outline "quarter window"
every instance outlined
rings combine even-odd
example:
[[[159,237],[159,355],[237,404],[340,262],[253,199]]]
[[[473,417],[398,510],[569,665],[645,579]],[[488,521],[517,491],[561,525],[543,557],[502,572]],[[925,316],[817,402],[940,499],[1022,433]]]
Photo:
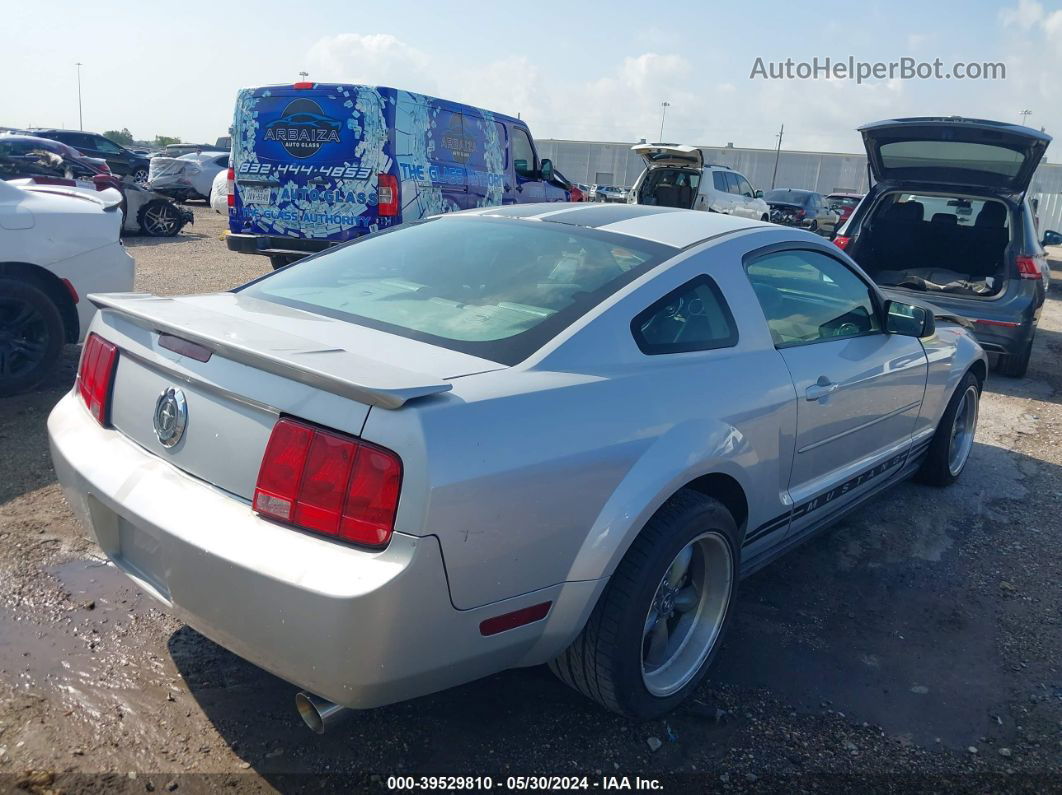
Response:
[[[737,330],[731,313],[715,282],[709,276],[699,276],[668,294],[641,313],[632,322],[632,331],[636,342],[643,353],[651,355],[707,350],[733,346],[737,341]]]
[[[786,250],[768,254],[753,261],[747,267],[748,276],[762,308],[776,346],[783,347],[880,332],[880,323],[870,288],[865,282],[838,260],[818,252],[806,250]]]

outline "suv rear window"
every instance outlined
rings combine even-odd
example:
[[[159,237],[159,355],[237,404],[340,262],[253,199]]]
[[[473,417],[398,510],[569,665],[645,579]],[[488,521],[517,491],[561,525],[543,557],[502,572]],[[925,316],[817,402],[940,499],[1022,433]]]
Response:
[[[520,362],[593,307],[675,251],[670,247],[600,231],[549,223],[499,219],[465,218],[415,222],[364,238],[269,275],[242,289],[252,296],[434,344],[505,364]]]

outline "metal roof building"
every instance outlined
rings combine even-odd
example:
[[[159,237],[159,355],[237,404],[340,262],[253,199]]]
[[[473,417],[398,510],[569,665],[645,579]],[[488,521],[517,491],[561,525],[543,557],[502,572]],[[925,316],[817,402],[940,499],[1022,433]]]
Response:
[[[558,170],[572,182],[630,187],[644,168],[643,161],[630,150],[634,143],[537,139],[536,143],[541,156],[551,159]],[[788,151],[783,149],[780,153],[774,186],[809,189],[824,193],[839,191],[865,192],[868,187],[867,160],[864,154]],[[705,162],[729,166],[746,176],[754,187],[765,191],[771,189],[776,157],[774,149],[754,149],[699,146],[704,155]],[[1062,230],[1062,165],[1044,162],[1035,174],[1029,197],[1037,200],[1041,229]]]

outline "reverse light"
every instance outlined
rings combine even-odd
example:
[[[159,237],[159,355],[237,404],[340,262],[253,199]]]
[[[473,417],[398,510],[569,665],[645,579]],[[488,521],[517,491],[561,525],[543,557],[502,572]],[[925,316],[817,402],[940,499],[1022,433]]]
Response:
[[[235,173],[234,168],[229,167],[227,171],[227,207],[235,207],[235,186],[234,188]]]
[[[377,547],[387,545],[393,531],[402,474],[401,462],[396,453],[340,433],[324,430],[300,421],[283,417],[274,427],[263,458],[253,498],[253,509],[260,514],[307,530],[361,544]]]
[[[92,332],[86,340],[82,351],[77,378],[77,389],[84,403],[90,412],[100,424],[106,427],[108,423],[109,404],[113,379],[118,358],[118,347]]]
[[[1039,262],[1036,257],[1021,255],[1016,257],[1016,263],[1020,278],[1027,279],[1041,279],[1042,275]]]
[[[398,193],[398,181],[396,176],[390,174],[382,173],[378,175],[378,215],[386,217],[397,216],[399,200]]]
[[[836,246],[842,250],[847,250],[853,239],[849,236],[841,236],[839,235],[834,237],[833,242]]]

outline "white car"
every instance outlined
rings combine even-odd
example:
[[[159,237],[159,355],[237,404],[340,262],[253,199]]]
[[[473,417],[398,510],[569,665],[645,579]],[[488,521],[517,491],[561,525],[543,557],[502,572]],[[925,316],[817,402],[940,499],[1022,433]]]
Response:
[[[218,172],[214,179],[209,199],[210,207],[216,212],[223,215],[228,215],[228,202],[229,196],[232,192],[233,180],[232,168],[228,168]]]
[[[770,221],[770,208],[764,200],[762,190],[754,190],[746,177],[725,165],[704,164],[702,151],[696,147],[670,144],[641,144],[631,147],[646,162],[646,169],[639,177],[625,199],[629,203],[708,211],[765,221]]]
[[[134,281],[134,262],[120,243],[121,195],[114,190],[91,193],[72,186],[52,185],[29,189],[0,180],[0,396],[7,396],[30,388],[47,376],[58,360],[63,344],[82,342],[96,308],[86,297],[90,293],[131,291]]]
[[[192,153],[173,158],[158,156],[151,159],[148,181],[148,188],[177,200],[183,200],[191,198],[201,198],[209,201],[213,183],[217,173],[226,171],[229,167],[229,153],[213,151],[212,152]]]

